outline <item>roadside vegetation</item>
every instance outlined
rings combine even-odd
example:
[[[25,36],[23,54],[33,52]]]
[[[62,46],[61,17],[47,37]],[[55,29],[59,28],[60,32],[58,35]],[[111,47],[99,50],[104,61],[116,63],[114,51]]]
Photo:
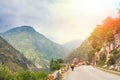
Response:
[[[2,65],[0,65],[0,80],[47,80],[47,75],[48,73],[44,71],[32,72],[34,71],[26,71],[16,72],[12,72],[6,67]]]
[[[66,66],[62,63],[64,63],[64,60],[60,58],[61,59],[55,59],[57,60],[52,59],[50,63],[50,71],[53,71],[58,70]]]

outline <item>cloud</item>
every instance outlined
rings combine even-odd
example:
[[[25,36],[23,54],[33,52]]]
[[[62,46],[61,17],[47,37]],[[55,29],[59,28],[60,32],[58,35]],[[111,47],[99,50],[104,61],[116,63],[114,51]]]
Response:
[[[111,15],[115,15],[118,7],[119,6],[118,2],[120,2],[120,0],[92,0],[92,3],[91,0],[1,0],[0,3],[0,32],[2,32],[9,29],[13,27],[24,25],[30,25],[32,26],[39,32],[50,38],[52,40],[59,43],[64,43],[68,41],[76,39],[80,39],[80,38],[84,39],[89,36],[90,32],[92,31],[96,24],[100,23],[105,17]]]
[[[1,0],[0,5],[1,10],[0,13],[0,18],[1,22],[0,22],[2,27],[5,27],[6,25],[13,26],[17,26],[26,24],[31,25],[39,24],[38,26],[42,25],[46,23],[46,25],[49,24],[50,21],[49,20],[50,16],[49,18],[50,14],[49,16],[49,8],[48,10],[50,3],[51,5],[52,0],[49,0],[49,3],[48,0],[9,0],[11,1],[7,0],[8,1],[4,0]]]

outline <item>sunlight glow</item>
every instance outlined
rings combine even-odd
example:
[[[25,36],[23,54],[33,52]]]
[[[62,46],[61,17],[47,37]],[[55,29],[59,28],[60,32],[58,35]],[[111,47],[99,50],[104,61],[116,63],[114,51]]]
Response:
[[[57,32],[59,32],[58,34],[61,39],[64,39],[64,42],[67,42],[68,39],[65,40],[65,37],[70,35],[67,34],[69,34],[73,35],[72,38],[73,39],[81,38],[84,39],[91,33],[95,26],[96,25],[102,22],[102,20],[103,20],[108,16],[115,16],[117,12],[118,0],[59,0],[59,2],[53,5],[52,6],[52,11],[51,11],[54,16],[57,16],[58,20],[60,20],[62,24],[58,26],[63,29],[62,30],[61,32],[60,30]],[[60,34],[60,33],[64,32],[62,31],[65,31],[65,34]],[[61,42],[59,38],[59,41],[57,41],[62,43],[62,40]],[[72,32],[73,30],[74,34],[72,34]]]

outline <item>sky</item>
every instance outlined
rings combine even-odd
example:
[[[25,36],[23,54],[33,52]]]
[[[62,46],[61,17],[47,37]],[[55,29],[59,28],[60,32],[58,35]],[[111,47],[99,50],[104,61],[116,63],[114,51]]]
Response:
[[[0,0],[0,32],[3,32],[12,28],[17,27],[24,25],[32,26],[35,30],[44,35],[51,40],[57,43],[62,44],[74,40],[79,40],[77,39],[83,40],[87,38],[93,30],[97,24],[99,24],[108,16],[110,16],[115,17],[120,6],[120,0]]]

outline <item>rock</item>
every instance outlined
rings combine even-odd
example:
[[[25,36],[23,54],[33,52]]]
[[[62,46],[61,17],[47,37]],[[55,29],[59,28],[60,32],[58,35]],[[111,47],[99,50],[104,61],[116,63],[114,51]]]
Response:
[[[106,68],[107,66],[108,65],[104,65],[103,68]]]
[[[109,67],[110,70],[115,68],[114,67],[113,65]]]

